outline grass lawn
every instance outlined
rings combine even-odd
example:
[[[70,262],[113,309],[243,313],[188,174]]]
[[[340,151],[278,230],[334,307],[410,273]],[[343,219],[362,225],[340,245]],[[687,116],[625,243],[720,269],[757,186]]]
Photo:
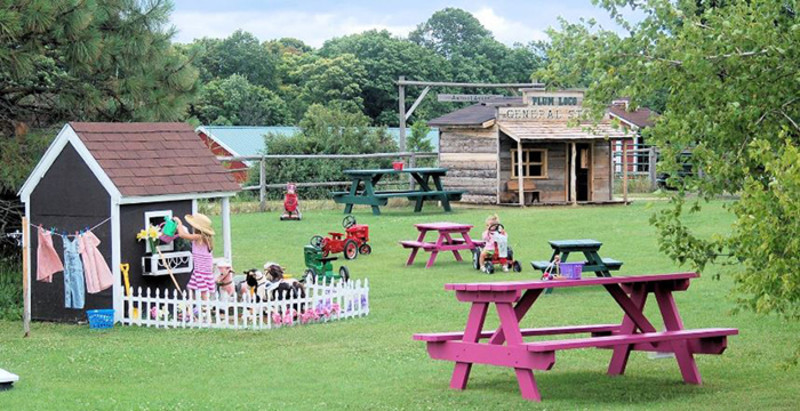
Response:
[[[625,261],[620,275],[673,272],[682,270],[658,252],[654,230],[647,222],[652,211],[667,204],[642,202],[626,207],[499,209],[517,257],[525,263],[521,274],[500,272],[489,277],[443,253],[433,269],[424,270],[424,256],[412,267],[403,266],[408,254],[396,241],[415,238],[414,222],[447,220],[481,225],[489,209],[459,209],[447,216],[433,206],[416,215],[408,208],[387,208],[381,217],[372,216],[366,208],[357,208],[355,216],[371,228],[373,254],[347,263],[354,278],[370,278],[370,316],[361,319],[267,331],[163,330],[118,326],[108,331],[94,331],[85,326],[33,323],[31,337],[23,340],[20,322],[0,322],[0,366],[21,376],[14,389],[0,393],[0,410],[44,409],[468,409],[796,409],[800,384],[800,368],[780,368],[798,344],[800,324],[747,313],[730,316],[732,282],[721,266],[712,266],[686,291],[675,294],[686,327],[738,327],[741,335],[729,337],[729,349],[721,356],[697,355],[704,386],[683,385],[675,359],[649,359],[647,353],[633,352],[625,377],[605,376],[610,350],[587,349],[558,352],[553,370],[535,373],[544,402],[537,404],[521,399],[514,373],[504,367],[474,366],[468,389],[460,392],[447,389],[453,364],[429,359],[423,343],[412,341],[412,333],[462,330],[470,307],[442,288],[445,283],[538,278],[527,261],[549,258],[549,239],[592,238],[604,242],[601,255]],[[305,213],[303,222],[279,222],[277,213],[233,215],[234,263],[237,270],[260,266],[267,260],[278,261],[296,275],[302,272],[302,247],[312,235],[340,229],[341,212],[323,210]],[[541,297],[524,321],[525,327],[616,322],[622,313],[602,288],[563,290]],[[717,202],[694,222],[697,231],[704,234],[727,229],[731,219]],[[647,309],[651,319],[660,318],[652,298]],[[490,311],[487,326],[497,325],[496,315]],[[721,272],[719,282],[711,277]]]

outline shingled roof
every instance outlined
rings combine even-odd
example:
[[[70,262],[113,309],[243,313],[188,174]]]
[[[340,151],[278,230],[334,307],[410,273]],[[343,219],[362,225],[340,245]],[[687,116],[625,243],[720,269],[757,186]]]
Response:
[[[629,112],[624,107],[616,105],[609,106],[609,112],[613,115],[628,123],[640,128],[643,128],[653,126],[655,118],[658,114],[646,107],[642,107],[635,111]]]
[[[74,131],[123,196],[149,196],[194,193],[225,192],[235,192],[241,190],[232,175],[226,172],[219,161],[198,138],[192,127],[184,123],[94,123],[70,122],[70,126]]]

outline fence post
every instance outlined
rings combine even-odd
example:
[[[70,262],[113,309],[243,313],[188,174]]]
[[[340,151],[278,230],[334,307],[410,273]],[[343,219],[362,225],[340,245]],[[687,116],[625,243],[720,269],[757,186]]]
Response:
[[[263,155],[260,161],[259,183],[260,191],[259,195],[260,205],[260,211],[263,212],[266,210],[266,160]]]
[[[651,187],[651,189],[655,190],[657,185],[656,182],[657,174],[656,176],[656,171],[657,155],[655,146],[651,146],[649,150],[648,161],[648,168],[649,176]]]
[[[623,174],[622,178],[623,192],[623,200],[626,205],[628,202],[628,163],[627,144],[627,140],[622,140],[622,162]]]

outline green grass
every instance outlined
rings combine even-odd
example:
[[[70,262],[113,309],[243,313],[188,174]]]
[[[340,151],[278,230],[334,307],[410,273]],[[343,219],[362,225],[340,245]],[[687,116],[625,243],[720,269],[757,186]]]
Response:
[[[94,331],[85,326],[33,323],[31,337],[23,340],[20,322],[0,322],[0,366],[21,376],[16,388],[0,394],[1,409],[332,409],[794,409],[800,390],[800,369],[780,367],[797,345],[800,324],[749,313],[729,315],[733,305],[728,296],[733,283],[720,266],[711,266],[687,291],[675,293],[686,327],[738,327],[741,335],[730,337],[728,350],[721,356],[697,356],[704,386],[683,385],[675,359],[649,359],[646,353],[633,353],[625,376],[612,378],[604,375],[611,352],[593,349],[558,352],[553,370],[535,373],[544,401],[539,405],[522,400],[511,369],[475,365],[468,389],[460,392],[447,389],[453,364],[429,359],[423,344],[411,340],[412,333],[462,330],[469,307],[442,288],[445,283],[536,278],[526,261],[549,258],[548,239],[593,238],[604,242],[601,255],[625,261],[619,275],[673,272],[682,270],[658,252],[654,229],[646,222],[653,209],[665,206],[662,201],[649,208],[642,202],[626,207],[499,209],[517,256],[525,262],[522,274],[500,273],[490,277],[472,270],[468,263],[456,263],[450,255],[441,255],[433,269],[423,269],[425,255],[412,267],[403,266],[408,253],[396,241],[416,237],[413,222],[449,220],[481,225],[489,209],[459,209],[448,216],[432,206],[419,216],[408,208],[387,210],[377,218],[361,207],[355,211],[360,223],[370,224],[373,254],[348,263],[354,278],[370,278],[370,316],[341,322],[266,331],[162,330],[120,326],[108,331]],[[302,247],[313,234],[339,230],[342,217],[339,211],[308,211],[303,222],[279,222],[277,213],[234,215],[232,224],[235,269],[260,267],[266,260],[279,261],[295,274],[302,271]],[[602,288],[561,290],[541,298],[523,322],[525,327],[615,322],[622,314]],[[694,226],[702,236],[727,229],[732,218],[715,202],[702,217],[695,217]],[[653,300],[646,309],[651,319],[660,318]],[[490,311],[488,326],[497,325],[496,315]],[[721,272],[720,281],[711,277]]]

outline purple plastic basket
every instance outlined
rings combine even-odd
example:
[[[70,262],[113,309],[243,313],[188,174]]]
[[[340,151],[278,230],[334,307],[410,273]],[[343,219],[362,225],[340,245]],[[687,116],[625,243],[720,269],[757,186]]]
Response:
[[[562,262],[560,265],[561,275],[568,279],[572,279],[576,280],[581,279],[583,264],[585,263],[581,262],[574,262],[570,263]]]

